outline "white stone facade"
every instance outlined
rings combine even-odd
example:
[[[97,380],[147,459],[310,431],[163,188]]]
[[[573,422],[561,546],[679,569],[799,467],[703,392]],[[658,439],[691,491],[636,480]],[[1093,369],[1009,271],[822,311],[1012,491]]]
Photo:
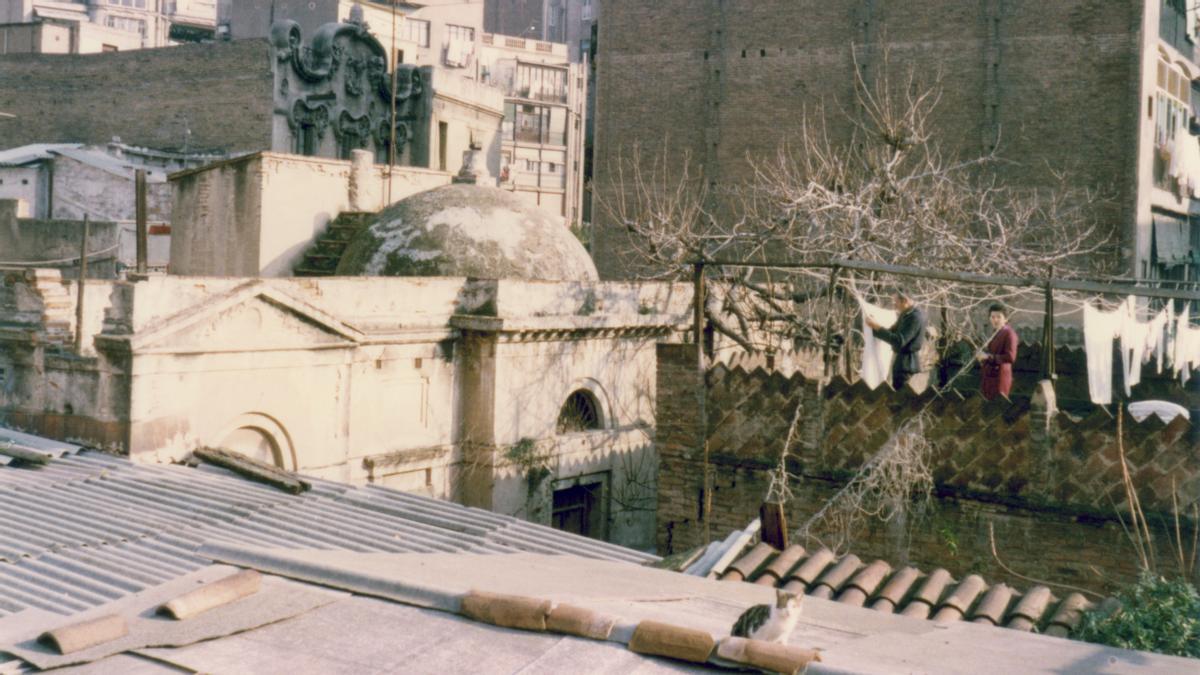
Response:
[[[0,422],[53,437],[71,438],[147,461],[176,461],[200,446],[224,446],[289,469],[339,481],[381,483],[544,522],[590,514],[592,534],[634,546],[651,547],[653,530],[655,343],[687,324],[689,287],[659,284],[486,281],[457,278],[319,278],[260,279],[165,276],[134,282],[89,282],[84,300],[83,350],[73,354],[76,286],[44,273],[11,271],[0,291]],[[596,408],[583,424],[563,424],[564,404],[580,398]],[[584,511],[558,504],[572,495],[590,499]]]

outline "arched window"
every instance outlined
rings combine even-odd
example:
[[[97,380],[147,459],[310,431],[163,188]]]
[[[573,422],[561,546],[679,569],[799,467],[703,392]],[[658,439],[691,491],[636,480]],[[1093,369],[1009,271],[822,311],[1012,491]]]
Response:
[[[560,410],[557,425],[557,432],[560,434],[599,429],[603,428],[602,411],[598,401],[592,393],[583,389],[579,389],[570,394]]]

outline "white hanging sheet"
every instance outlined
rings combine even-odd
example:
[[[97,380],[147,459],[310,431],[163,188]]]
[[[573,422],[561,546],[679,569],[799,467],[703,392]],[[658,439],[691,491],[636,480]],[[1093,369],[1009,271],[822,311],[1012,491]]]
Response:
[[[864,349],[860,374],[863,381],[873,390],[890,377],[893,352],[891,345],[885,341],[874,337],[874,332],[865,321],[869,318],[880,325],[889,328],[894,325],[898,317],[897,312],[867,302],[858,297],[863,319],[862,328],[864,339]]]
[[[1124,305],[1116,311],[1105,312],[1095,308],[1089,303],[1084,303],[1083,308],[1083,326],[1088,375],[1089,397],[1093,403],[1106,405],[1112,402],[1112,360],[1113,340],[1120,336],[1122,327],[1128,319],[1127,309]]]
[[[1130,295],[1117,311],[1122,315],[1123,319],[1119,335],[1121,347],[1123,374],[1123,382],[1126,396],[1131,396],[1131,386],[1140,383],[1141,368],[1151,327],[1149,323],[1142,323],[1137,320],[1136,299]]]
[[[1189,307],[1185,306],[1177,319],[1174,345],[1173,366],[1175,374],[1180,377],[1181,383],[1186,384],[1191,376],[1191,369],[1200,364],[1200,328],[1192,327],[1189,320]]]

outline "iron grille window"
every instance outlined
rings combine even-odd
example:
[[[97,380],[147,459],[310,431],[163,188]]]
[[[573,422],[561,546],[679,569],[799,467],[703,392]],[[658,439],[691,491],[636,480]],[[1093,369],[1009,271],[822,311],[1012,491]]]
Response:
[[[558,434],[572,433],[603,428],[603,422],[598,402],[593,394],[585,390],[577,390],[570,395],[562,407],[558,419],[557,428]]]

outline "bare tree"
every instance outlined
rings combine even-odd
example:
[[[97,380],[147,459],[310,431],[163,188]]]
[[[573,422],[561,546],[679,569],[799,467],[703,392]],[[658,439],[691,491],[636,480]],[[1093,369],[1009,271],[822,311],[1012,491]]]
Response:
[[[811,262],[847,259],[996,274],[1043,275],[1103,271],[1109,244],[1093,225],[1103,196],[1071,185],[1067,176],[1047,168],[1051,185],[1018,188],[1001,183],[995,176],[1005,162],[994,151],[965,159],[942,150],[934,114],[940,102],[940,79],[925,83],[912,71],[897,79],[884,55],[869,81],[855,63],[855,97],[852,108],[832,114],[822,107],[805,115],[798,139],[783,143],[772,157],[747,157],[751,179],[739,185],[712,186],[688,155],[673,159],[665,142],[661,152],[650,153],[636,146],[613,166],[614,197],[599,200],[611,220],[627,230],[631,256],[660,277],[683,277],[692,262],[725,259],[758,262]],[[705,312],[714,330],[749,351],[774,351],[800,340],[820,343],[830,331],[846,333],[857,307],[845,301],[847,291],[868,297],[882,292],[885,278],[841,278],[837,296],[828,292],[829,271],[725,270],[709,296]],[[1021,291],[919,279],[902,282],[919,303],[942,313],[950,338],[971,335],[971,310],[992,299],[1018,301]]]

